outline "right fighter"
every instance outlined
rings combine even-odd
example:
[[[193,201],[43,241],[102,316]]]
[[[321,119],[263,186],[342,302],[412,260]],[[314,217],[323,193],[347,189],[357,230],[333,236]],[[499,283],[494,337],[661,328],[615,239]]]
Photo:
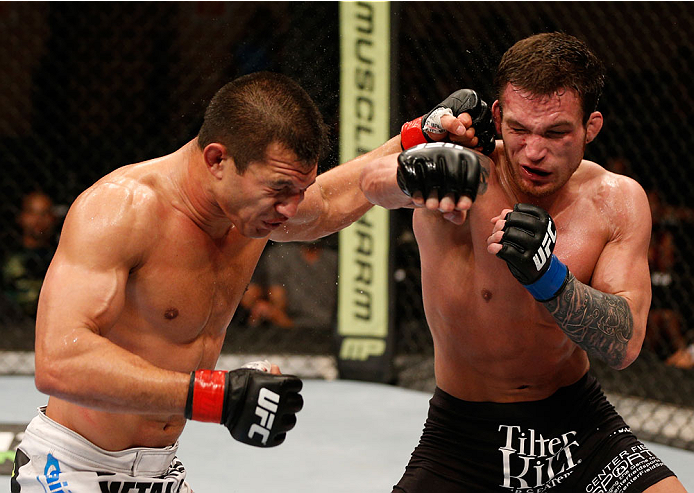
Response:
[[[362,173],[361,184],[366,196],[374,203],[389,208],[414,207],[413,226],[420,251],[423,301],[434,344],[436,384],[423,434],[394,492],[685,492],[675,475],[631,433],[629,428],[606,399],[597,381],[589,373],[589,354],[620,370],[637,358],[643,341],[650,294],[647,254],[651,219],[645,192],[633,179],[613,174],[583,158],[585,146],[597,136],[604,120],[596,108],[605,77],[602,64],[580,40],[562,33],[540,34],[518,42],[503,55],[495,81],[498,96],[484,120],[476,120],[477,146],[489,156],[452,144],[421,142],[447,137],[445,129],[460,112],[473,109],[472,119],[486,112],[478,98],[460,106],[461,97],[450,98],[421,119],[403,126],[403,152],[373,161]],[[502,137],[494,143],[484,142],[490,127]]]

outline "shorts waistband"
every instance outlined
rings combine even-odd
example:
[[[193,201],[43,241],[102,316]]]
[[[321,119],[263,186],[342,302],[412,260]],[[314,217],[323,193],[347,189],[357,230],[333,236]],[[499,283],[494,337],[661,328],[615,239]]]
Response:
[[[162,476],[166,473],[175,457],[178,447],[178,442],[168,447],[158,448],[137,447],[118,451],[108,451],[98,447],[80,435],[48,417],[45,413],[45,407],[41,407],[38,414],[29,424],[24,435],[30,435],[31,439],[42,441],[50,444],[53,457],[68,464],[73,464],[77,467],[88,466],[96,471],[105,472],[123,473],[133,476],[148,476],[153,477]]]
[[[585,402],[603,395],[598,381],[589,373],[587,373],[576,382],[568,386],[560,388],[553,394],[545,399],[534,401],[513,402],[509,403],[485,402],[466,401],[457,398],[436,387],[433,398],[431,400],[431,405],[443,409],[447,409],[459,414],[477,418],[495,420],[508,417],[510,413],[517,418],[524,418],[532,419],[540,415],[556,410],[564,412],[571,403],[578,403]]]

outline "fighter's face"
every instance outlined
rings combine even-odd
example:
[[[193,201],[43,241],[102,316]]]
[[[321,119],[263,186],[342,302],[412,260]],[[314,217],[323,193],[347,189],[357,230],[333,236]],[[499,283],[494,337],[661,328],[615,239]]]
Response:
[[[294,153],[277,144],[271,144],[267,149],[265,159],[259,162],[251,162],[243,175],[236,174],[234,178],[234,192],[225,207],[225,212],[244,236],[255,238],[265,237],[295,215],[299,205],[303,199],[305,190],[315,181],[317,173],[317,165],[307,170],[306,166],[298,161]]]
[[[534,197],[542,197],[552,194],[564,185],[579,166],[584,155],[585,147],[597,134],[602,124],[602,116],[597,112],[591,114],[586,125],[583,124],[583,113],[578,95],[572,89],[548,96],[538,96],[519,90],[508,84],[500,101],[495,102],[493,108],[497,129],[501,133],[504,143],[504,150],[512,179],[521,192]]]

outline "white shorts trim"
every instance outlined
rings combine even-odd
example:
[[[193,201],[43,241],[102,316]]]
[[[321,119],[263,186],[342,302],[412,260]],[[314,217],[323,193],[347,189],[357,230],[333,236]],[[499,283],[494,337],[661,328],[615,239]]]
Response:
[[[70,491],[74,493],[106,491],[120,491],[118,483],[133,488],[140,487],[147,491],[167,493],[192,491],[185,482],[186,470],[175,456],[179,443],[163,448],[136,447],[120,451],[108,451],[98,447],[80,435],[46,416],[45,407],[41,407],[37,416],[28,425],[23,438],[17,449],[17,455],[24,455],[21,463],[16,461],[17,468],[12,479],[13,486],[21,486],[21,491],[50,491],[54,493]]]
[[[81,469],[128,474],[134,476],[161,476],[166,473],[178,449],[178,442],[171,446],[163,448],[152,448],[140,447],[127,449],[120,451],[107,451],[98,447],[77,433],[54,421],[45,414],[45,407],[41,407],[36,417],[31,421],[26,430],[22,448],[26,450],[27,443],[36,441],[39,447],[50,451],[55,458],[67,465],[76,469]]]

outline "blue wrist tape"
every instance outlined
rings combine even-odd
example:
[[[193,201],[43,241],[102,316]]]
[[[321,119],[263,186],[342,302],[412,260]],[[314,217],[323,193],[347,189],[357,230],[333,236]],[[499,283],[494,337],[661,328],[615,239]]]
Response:
[[[553,253],[550,260],[550,265],[548,269],[542,277],[533,283],[528,285],[523,285],[532,295],[537,301],[548,301],[556,296],[565,283],[568,272],[568,269]]]

